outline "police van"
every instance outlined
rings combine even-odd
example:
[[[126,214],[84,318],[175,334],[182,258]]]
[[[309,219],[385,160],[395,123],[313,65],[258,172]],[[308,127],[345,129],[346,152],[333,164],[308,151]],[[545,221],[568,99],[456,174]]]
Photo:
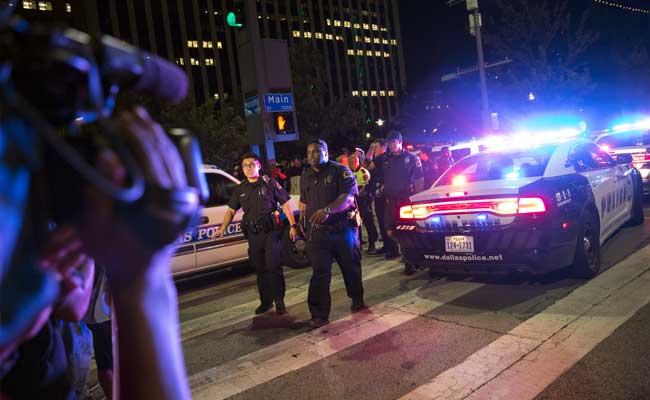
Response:
[[[226,267],[238,263],[245,262],[248,258],[248,244],[242,232],[242,209],[238,210],[223,237],[215,239],[227,208],[227,204],[234,189],[241,182],[231,175],[215,166],[204,165],[202,169],[209,187],[210,196],[205,206],[199,223],[193,230],[185,232],[178,242],[176,250],[172,263],[172,272],[175,277],[197,272]],[[289,227],[285,217],[284,229],[282,233],[282,259],[284,265],[293,268],[302,268],[309,265],[304,250],[304,240],[300,240],[294,243],[289,239]],[[299,197],[292,195],[290,200],[294,210],[297,214]]]

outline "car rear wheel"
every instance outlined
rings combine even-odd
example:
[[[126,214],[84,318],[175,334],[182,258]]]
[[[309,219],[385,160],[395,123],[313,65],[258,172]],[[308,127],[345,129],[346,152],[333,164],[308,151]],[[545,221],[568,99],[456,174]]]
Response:
[[[571,270],[571,276],[578,278],[591,278],[597,275],[599,271],[601,262],[600,243],[600,236],[598,220],[594,211],[588,210],[583,212],[581,229],[577,237],[574,261]]]
[[[643,183],[640,176],[637,173],[633,189],[633,197],[632,206],[631,217],[628,223],[629,226],[635,226],[643,224],[644,220],[643,207]]]
[[[283,264],[292,269],[299,269],[308,267],[311,264],[308,258],[305,250],[306,246],[306,242],[304,238],[301,238],[295,242],[292,241],[289,235],[289,227],[285,226],[282,237],[282,247],[281,251]]]

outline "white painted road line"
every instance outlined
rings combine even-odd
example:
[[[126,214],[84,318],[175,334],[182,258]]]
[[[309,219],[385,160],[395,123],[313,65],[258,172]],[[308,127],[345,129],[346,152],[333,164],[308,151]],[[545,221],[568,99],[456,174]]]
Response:
[[[451,282],[437,288],[431,299],[422,298],[422,288],[415,289],[398,296],[387,302],[371,307],[370,311],[351,315],[318,330],[300,335],[194,375],[189,379],[194,399],[225,399],[290,372],[300,369],[385,332],[418,317],[423,314],[463,296],[483,286],[483,284],[471,282]]]
[[[255,300],[231,308],[203,315],[197,318],[185,321],[181,323],[181,336],[183,342],[207,333],[248,320],[253,318],[255,309],[259,304],[259,300]],[[393,261],[386,261],[388,262],[377,263],[375,268],[364,274],[363,281],[365,281],[399,270],[403,268],[403,264]],[[285,305],[288,307],[307,301],[307,290],[303,287],[287,289],[285,297]],[[341,275],[337,275],[332,278],[331,290],[343,289],[344,285],[343,279]],[[304,285],[308,285],[308,279]]]
[[[442,400],[463,399],[509,399],[524,400],[534,398],[547,386],[560,376],[650,301],[650,292],[648,288],[650,281],[650,247],[645,247],[577,289],[542,312],[514,328],[507,334],[471,355],[462,363],[440,374],[427,384],[421,386],[401,398],[411,400],[438,399]]]

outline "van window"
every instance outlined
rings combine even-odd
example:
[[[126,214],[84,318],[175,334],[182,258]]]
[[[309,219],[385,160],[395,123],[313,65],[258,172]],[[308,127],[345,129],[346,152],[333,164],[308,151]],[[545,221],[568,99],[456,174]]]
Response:
[[[227,204],[237,184],[231,180],[224,176],[216,173],[207,173],[205,174],[209,189],[210,195],[206,207],[222,206]]]

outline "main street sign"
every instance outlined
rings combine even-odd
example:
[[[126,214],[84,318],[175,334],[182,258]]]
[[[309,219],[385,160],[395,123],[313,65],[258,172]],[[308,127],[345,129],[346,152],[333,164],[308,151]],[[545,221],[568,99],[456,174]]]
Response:
[[[264,95],[264,107],[266,112],[276,112],[293,111],[293,99],[291,93],[268,93]]]

